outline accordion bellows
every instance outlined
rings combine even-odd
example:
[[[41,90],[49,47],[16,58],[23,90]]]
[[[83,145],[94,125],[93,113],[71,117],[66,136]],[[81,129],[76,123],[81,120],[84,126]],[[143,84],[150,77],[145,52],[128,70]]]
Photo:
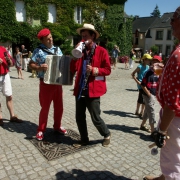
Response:
[[[45,62],[48,66],[48,68],[44,75],[44,83],[48,84],[65,85],[72,85],[73,83],[73,78],[70,71],[70,63],[72,59],[70,56],[64,56],[66,55],[61,56],[55,55],[47,55],[46,60],[46,62]]]

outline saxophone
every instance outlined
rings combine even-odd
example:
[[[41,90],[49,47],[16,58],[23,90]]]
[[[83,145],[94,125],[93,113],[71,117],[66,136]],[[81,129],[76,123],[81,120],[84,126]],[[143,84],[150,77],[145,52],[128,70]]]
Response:
[[[83,90],[85,90],[87,85],[88,80],[90,75],[90,72],[86,72],[86,76],[84,80],[84,85]],[[90,53],[90,59],[87,65],[91,65],[92,57],[94,53],[95,49],[95,45],[94,43]]]

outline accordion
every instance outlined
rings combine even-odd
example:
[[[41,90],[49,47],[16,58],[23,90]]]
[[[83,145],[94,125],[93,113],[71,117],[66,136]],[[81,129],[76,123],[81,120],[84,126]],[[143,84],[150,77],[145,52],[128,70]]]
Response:
[[[46,56],[46,60],[45,62],[48,66],[48,68],[44,75],[44,83],[48,84],[65,85],[72,85],[73,83],[73,77],[70,71],[70,63],[72,59],[70,56],[64,56],[66,55],[61,56],[55,55],[48,55]]]

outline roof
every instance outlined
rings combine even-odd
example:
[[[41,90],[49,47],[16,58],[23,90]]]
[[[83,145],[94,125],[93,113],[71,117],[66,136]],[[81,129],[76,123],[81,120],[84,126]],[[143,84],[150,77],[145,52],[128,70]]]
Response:
[[[143,33],[147,32],[147,31],[155,20],[157,19],[161,19],[158,17],[140,17],[138,18],[133,21],[133,26],[132,24],[133,28],[133,33],[135,33],[138,28],[139,32],[145,32]]]
[[[125,11],[124,14],[125,19],[126,18],[130,18],[132,16],[127,15]]]
[[[171,23],[170,25],[171,21],[171,19],[174,13],[175,12],[172,12],[168,13],[164,13],[161,17],[161,18],[155,20],[157,21],[154,21],[154,22],[151,26],[150,28],[164,28],[171,27]]]

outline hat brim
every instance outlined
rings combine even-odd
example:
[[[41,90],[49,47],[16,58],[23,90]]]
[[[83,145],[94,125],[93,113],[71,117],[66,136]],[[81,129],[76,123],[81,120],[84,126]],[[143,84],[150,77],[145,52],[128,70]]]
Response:
[[[142,60],[150,60],[151,62],[152,58],[151,59],[149,58],[145,58]]]
[[[96,39],[98,39],[100,35],[97,31],[90,28],[82,27],[83,28],[79,28],[76,30],[79,35],[82,35],[80,34],[81,30],[89,30],[93,31],[96,35]]]
[[[149,58],[145,57],[141,59],[143,60],[147,59],[148,60],[152,60],[152,58]]]
[[[154,60],[156,60],[160,62],[162,62],[162,60],[155,58],[151,59]]]

